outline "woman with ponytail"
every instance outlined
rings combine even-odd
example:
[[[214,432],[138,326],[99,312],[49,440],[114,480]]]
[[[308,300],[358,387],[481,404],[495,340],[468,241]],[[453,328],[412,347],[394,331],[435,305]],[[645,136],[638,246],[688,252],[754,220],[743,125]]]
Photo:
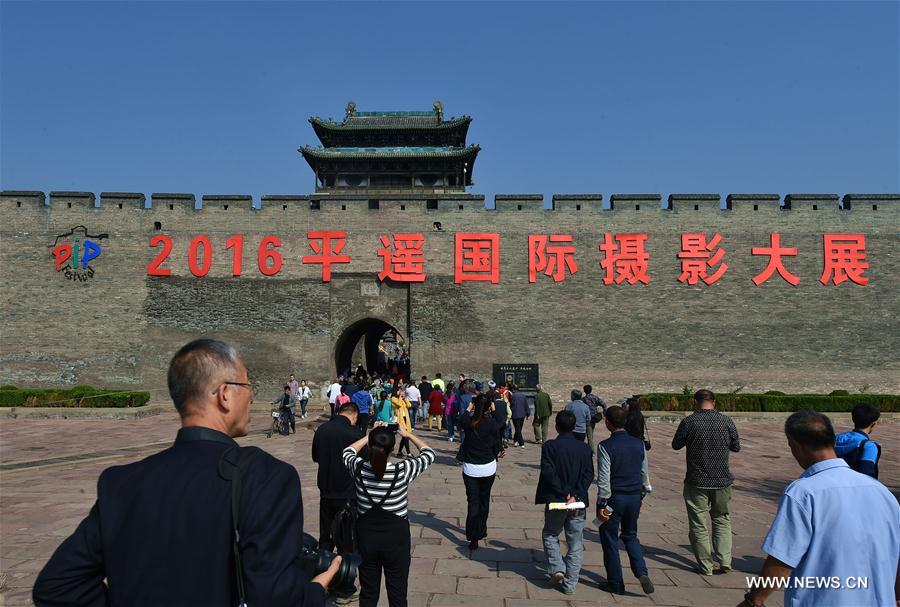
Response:
[[[407,515],[407,492],[409,484],[435,461],[434,451],[402,425],[397,432],[402,438],[410,441],[417,447],[419,454],[396,464],[389,462],[396,441],[395,433],[381,422],[377,422],[374,429],[344,450],[343,461],[354,481],[359,515],[357,522],[357,543],[362,562],[358,569],[360,582],[359,607],[376,607],[379,600],[382,568],[390,607],[406,607],[409,571],[411,563],[411,546],[409,522]],[[357,454],[364,446],[368,446],[368,456],[365,460]]]
[[[481,394],[473,399],[461,416],[459,422],[464,432],[464,438],[457,457],[463,464],[463,479],[467,496],[466,536],[470,550],[478,549],[478,541],[486,537],[491,491],[495,478],[497,466],[497,456],[501,450],[500,437],[501,424],[493,417],[494,405],[489,395]]]

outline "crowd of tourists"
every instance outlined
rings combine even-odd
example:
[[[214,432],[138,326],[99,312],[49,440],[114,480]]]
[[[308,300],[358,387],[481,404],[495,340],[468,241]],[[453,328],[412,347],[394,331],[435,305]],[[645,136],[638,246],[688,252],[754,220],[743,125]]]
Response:
[[[411,558],[409,487],[435,463],[436,455],[415,428],[460,445],[456,454],[466,492],[465,536],[471,556],[489,534],[491,493],[507,450],[526,447],[523,425],[531,417],[535,444],[540,446],[540,471],[533,502],[543,510],[542,538],[548,583],[567,596],[578,593],[588,512],[594,511],[606,574],[600,588],[620,596],[626,592],[618,542],[624,544],[630,569],[645,594],[655,592],[637,530],[642,503],[652,495],[649,435],[638,397],[609,405],[588,385],[572,390],[568,401],[556,414],[551,397],[539,386],[530,396],[516,386],[458,376],[458,381],[445,381],[439,373],[416,382],[388,369],[374,375],[361,368],[337,377],[327,390],[329,419],[314,431],[311,457],[318,464],[319,550],[358,554],[359,606],[376,607],[383,581],[390,607],[406,607]],[[63,542],[39,576],[34,589],[35,604],[172,604],[215,603],[322,606],[331,583],[339,587],[338,601],[356,600],[356,594],[334,581],[347,574],[341,555],[312,571],[298,565],[303,524],[300,483],[295,469],[254,447],[239,448],[232,438],[246,435],[252,394],[246,368],[232,347],[209,339],[186,344],[174,357],[169,372],[170,392],[183,422],[174,446],[143,461],[106,470],[99,481],[97,504],[72,536]],[[837,436],[827,416],[814,411],[798,411],[786,419],[784,431],[789,449],[805,472],[785,489],[762,549],[768,554],[759,576],[767,581],[746,593],[740,607],[760,607],[777,588],[785,590],[785,605],[888,605],[900,600],[897,569],[900,546],[900,508],[895,497],[877,479],[881,447],[872,438],[880,412],[862,404],[852,410],[853,430]],[[681,420],[670,443],[673,450],[687,449],[683,491],[690,541],[700,577],[724,573],[732,569],[730,456],[742,447],[733,419],[717,410],[715,395],[707,389],[694,394],[695,411]],[[287,408],[301,404],[301,418],[308,415],[309,387],[291,377],[280,403]],[[865,588],[776,583],[780,580],[851,577],[867,580]],[[212,594],[198,579],[229,581]],[[566,553],[562,554],[560,535],[565,535]]]

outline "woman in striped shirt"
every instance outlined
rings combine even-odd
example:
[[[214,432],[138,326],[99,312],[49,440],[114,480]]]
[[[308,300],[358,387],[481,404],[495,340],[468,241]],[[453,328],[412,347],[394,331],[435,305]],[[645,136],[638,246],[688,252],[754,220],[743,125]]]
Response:
[[[409,523],[407,516],[407,492],[410,482],[423,472],[434,462],[436,453],[402,424],[396,433],[409,440],[419,449],[419,454],[396,464],[388,463],[395,444],[395,433],[378,421],[375,428],[343,451],[343,461],[354,481],[359,515],[357,521],[357,543],[362,562],[359,568],[360,588],[359,607],[376,607],[380,596],[381,572],[383,568],[390,607],[406,607],[409,571],[411,562],[411,547]],[[358,457],[358,451],[368,445],[368,460]]]

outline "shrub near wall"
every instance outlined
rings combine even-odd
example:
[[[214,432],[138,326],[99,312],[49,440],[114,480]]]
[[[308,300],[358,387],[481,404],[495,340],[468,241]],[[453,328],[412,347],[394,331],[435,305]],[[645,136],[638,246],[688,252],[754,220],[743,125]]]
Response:
[[[147,404],[150,399],[150,393],[141,391],[127,391],[112,389],[100,389],[87,386],[78,386],[68,389],[17,388],[13,386],[3,386],[0,390],[0,406],[47,407],[69,407],[112,408],[139,407]]]
[[[900,395],[890,395],[859,394],[846,396],[841,395],[775,394],[716,394],[716,402],[718,410],[740,412],[791,412],[803,409],[811,409],[823,412],[850,412],[857,404],[870,404],[882,412],[900,412]],[[690,411],[694,409],[693,396],[673,393],[651,393],[640,396],[642,410],[665,411]]]

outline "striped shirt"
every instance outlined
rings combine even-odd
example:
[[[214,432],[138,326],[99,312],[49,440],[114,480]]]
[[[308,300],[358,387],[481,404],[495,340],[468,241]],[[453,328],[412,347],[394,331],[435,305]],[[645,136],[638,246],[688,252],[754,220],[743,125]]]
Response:
[[[396,484],[381,506],[382,509],[403,518],[407,518],[407,490],[410,482],[426,470],[435,461],[435,452],[429,447],[423,448],[416,457],[407,459],[398,464],[388,463],[382,481],[377,480],[370,463],[357,455],[356,450],[348,446],[342,453],[343,461],[355,483],[359,515],[366,512],[374,506],[363,488],[363,484],[370,495],[377,503],[384,497],[396,476]],[[361,469],[361,475],[356,473]]]

